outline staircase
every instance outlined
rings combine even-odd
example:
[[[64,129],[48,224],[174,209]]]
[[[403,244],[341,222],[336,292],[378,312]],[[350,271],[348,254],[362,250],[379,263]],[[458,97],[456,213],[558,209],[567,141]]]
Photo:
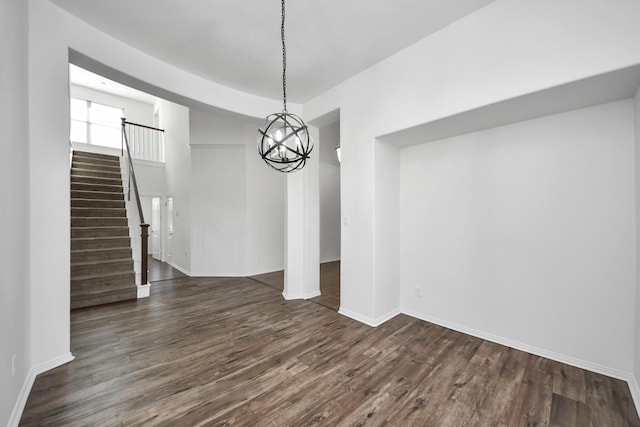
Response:
[[[137,298],[131,245],[118,157],[78,151],[73,151],[71,172],[71,309],[82,308]]]

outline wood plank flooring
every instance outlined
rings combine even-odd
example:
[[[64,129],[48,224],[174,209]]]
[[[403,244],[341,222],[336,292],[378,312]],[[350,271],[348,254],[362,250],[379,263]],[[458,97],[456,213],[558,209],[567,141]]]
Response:
[[[180,278],[154,283],[151,298],[71,312],[71,325],[73,361],[37,377],[21,420],[21,426],[200,426],[205,425],[274,426],[640,426],[626,383],[579,369],[401,315],[374,329],[309,301],[284,301],[280,291],[247,278]]]
[[[320,263],[320,289],[321,295],[309,300],[332,309],[338,311],[340,307],[340,261]],[[284,287],[284,271],[276,271],[250,277],[253,279],[273,287],[282,291]]]
[[[148,257],[148,282],[153,283],[160,281],[185,277],[187,277],[187,275],[172,267],[167,263],[154,259],[150,254]]]

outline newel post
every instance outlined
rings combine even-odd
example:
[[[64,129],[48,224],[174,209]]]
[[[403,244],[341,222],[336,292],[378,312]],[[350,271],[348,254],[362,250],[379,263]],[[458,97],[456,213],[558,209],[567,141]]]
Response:
[[[145,285],[148,284],[148,254],[147,256],[148,248],[148,232],[149,224],[140,224],[141,230],[141,285]]]

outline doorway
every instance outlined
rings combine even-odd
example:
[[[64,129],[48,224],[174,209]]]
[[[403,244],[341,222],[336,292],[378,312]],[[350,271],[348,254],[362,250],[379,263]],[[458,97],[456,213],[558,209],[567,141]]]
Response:
[[[311,300],[339,311],[340,305],[341,213],[340,182],[340,163],[337,156],[336,147],[340,145],[340,122],[339,117],[331,123],[319,127],[319,202],[320,210],[319,214],[320,250],[320,295]]]

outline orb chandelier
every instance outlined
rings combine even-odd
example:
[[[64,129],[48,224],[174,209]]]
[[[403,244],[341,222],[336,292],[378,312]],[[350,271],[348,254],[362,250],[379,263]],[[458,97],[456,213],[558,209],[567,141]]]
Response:
[[[305,165],[313,148],[313,144],[309,135],[307,126],[299,116],[287,112],[286,95],[286,56],[285,33],[285,1],[281,0],[281,33],[283,68],[282,76],[283,98],[283,112],[267,115],[263,127],[259,129],[258,146],[258,151],[263,160],[270,166],[279,171],[287,173],[302,169]]]

